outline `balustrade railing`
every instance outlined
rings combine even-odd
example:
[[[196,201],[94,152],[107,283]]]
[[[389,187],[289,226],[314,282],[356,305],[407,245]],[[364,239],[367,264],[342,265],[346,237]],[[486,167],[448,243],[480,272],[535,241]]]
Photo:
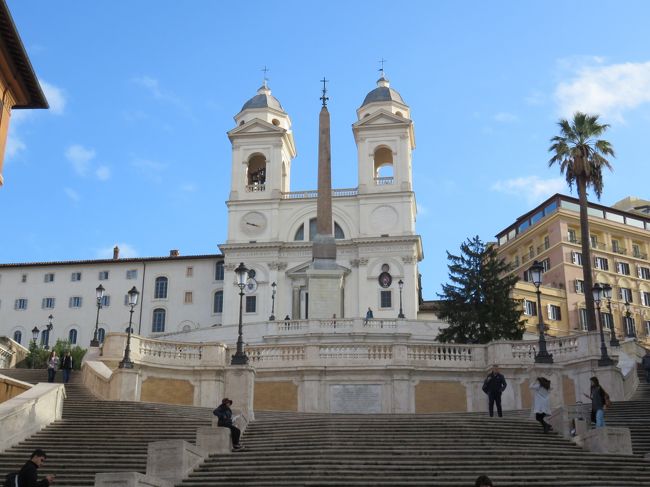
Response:
[[[252,346],[246,347],[245,351],[249,358],[249,362],[253,364],[258,364],[264,362],[288,362],[303,361],[305,358],[305,347],[301,345],[295,346]]]
[[[327,360],[332,359],[355,359],[378,360],[389,360],[393,358],[392,350],[393,346],[388,344],[375,344],[373,345],[321,345],[319,348],[319,358]]]
[[[250,185],[246,185],[246,191],[249,192],[264,192],[265,190],[265,184],[254,184]]]
[[[313,199],[317,198],[318,194],[318,190],[307,190],[303,191],[288,192],[282,193],[282,199]],[[355,196],[359,193],[357,188],[344,188],[342,189],[332,189],[332,197],[346,197]]]
[[[364,328],[381,329],[396,329],[398,325],[397,324],[397,319],[369,319],[364,321],[363,326]]]
[[[448,361],[455,362],[473,362],[473,347],[465,345],[432,344],[430,345],[409,345],[407,348],[407,358],[410,360],[422,361],[422,360],[438,362]]]
[[[376,177],[374,178],[376,186],[377,185],[390,185],[394,184],[394,177]]]

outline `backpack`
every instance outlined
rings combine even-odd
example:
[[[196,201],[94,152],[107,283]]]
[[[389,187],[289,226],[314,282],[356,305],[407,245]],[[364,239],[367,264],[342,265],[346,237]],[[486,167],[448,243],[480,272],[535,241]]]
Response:
[[[11,473],[7,474],[6,479],[5,477],[4,487],[19,487],[19,473],[17,472],[13,472],[15,473]]]

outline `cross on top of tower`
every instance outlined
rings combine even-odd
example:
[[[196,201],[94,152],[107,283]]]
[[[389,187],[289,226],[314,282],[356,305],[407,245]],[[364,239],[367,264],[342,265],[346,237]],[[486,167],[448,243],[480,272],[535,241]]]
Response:
[[[263,82],[264,86],[266,86],[269,79],[267,76],[267,74],[270,70],[268,69],[266,65],[260,70],[264,73]]]
[[[323,93],[321,97],[319,98],[322,100],[323,106],[324,108],[327,104],[327,100],[329,100],[329,99],[326,95],[327,91],[326,84],[329,80],[326,80],[325,76],[321,81],[323,83],[323,87],[322,91]]]
[[[388,61],[386,60],[382,57],[379,61],[379,62],[381,65],[381,67],[379,69],[382,79],[385,75],[384,68],[385,61],[386,62]]]

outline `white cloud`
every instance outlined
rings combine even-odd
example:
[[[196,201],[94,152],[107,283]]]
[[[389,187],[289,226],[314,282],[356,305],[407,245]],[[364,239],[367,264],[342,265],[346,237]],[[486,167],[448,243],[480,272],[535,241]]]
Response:
[[[185,183],[181,185],[180,189],[184,192],[196,192],[198,188],[197,188],[196,184],[192,183]]]
[[[151,95],[155,99],[170,103],[187,112],[187,107],[183,101],[171,91],[162,88],[158,79],[146,75],[131,79],[134,83],[146,89]]]
[[[6,153],[7,159],[11,159],[15,156],[20,152],[25,150],[26,146],[24,142],[16,135],[16,131],[14,127],[15,126],[11,126],[7,139],[6,144]]]
[[[132,166],[136,168],[144,175],[151,180],[157,183],[162,182],[162,174],[167,168],[168,164],[156,161],[149,159],[134,157],[131,162]]]
[[[95,174],[98,180],[103,181],[110,179],[111,175],[111,171],[109,167],[104,165],[100,165],[95,171]]]
[[[559,114],[565,117],[570,117],[575,111],[581,111],[623,121],[624,112],[634,109],[643,104],[650,102],[650,62],[640,63],[627,63],[603,65],[603,58],[591,58],[589,63],[571,67],[571,78],[558,84],[554,94]]]
[[[75,190],[66,187],[64,190],[65,194],[75,203],[80,201],[80,196]]]
[[[525,198],[530,203],[536,203],[548,197],[565,189],[566,183],[565,178],[560,178],[542,179],[537,176],[528,176],[499,181],[495,182],[490,189],[494,191]]]
[[[65,153],[65,157],[71,162],[76,173],[81,176],[85,176],[88,172],[90,166],[90,162],[95,158],[96,152],[92,149],[88,149],[78,144],[73,144],[66,149]]]
[[[43,80],[39,80],[41,86],[50,106],[49,111],[54,114],[59,115],[63,114],[65,110],[66,103],[66,99],[64,95],[63,90]]]
[[[429,212],[428,208],[419,203],[416,204],[417,214],[422,217],[426,217],[427,216]]]
[[[113,257],[113,249],[115,245],[117,245],[119,249],[119,258],[131,258],[138,257],[138,253],[136,249],[132,245],[125,243],[117,243],[117,244],[110,246],[99,249],[96,252],[96,257],[99,259],[109,259]]]
[[[496,121],[502,123],[512,123],[518,121],[518,117],[514,114],[506,112],[500,112],[496,114],[495,114],[493,118]]]

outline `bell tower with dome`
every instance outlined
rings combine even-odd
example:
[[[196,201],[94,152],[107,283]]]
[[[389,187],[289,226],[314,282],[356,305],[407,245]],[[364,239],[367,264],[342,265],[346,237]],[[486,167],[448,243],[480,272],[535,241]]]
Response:
[[[290,118],[265,82],[234,118],[237,125],[227,133],[232,145],[232,170],[230,196],[228,200],[228,240],[219,246],[225,257],[223,303],[238,302],[239,289],[235,284],[233,269],[241,262],[254,271],[254,285],[247,287],[243,315],[243,323],[263,323],[273,316],[283,320],[342,319],[364,317],[369,306],[377,319],[416,319],[418,311],[418,262],[423,258],[421,241],[415,230],[416,205],[412,184],[411,162],[415,141],[410,109],[382,72],[376,86],[366,96],[357,112],[357,122],[351,126],[357,147],[358,186],[353,188],[334,188],[321,182],[322,171],[318,160],[326,161],[328,151],[308,149],[308,163],[319,168],[319,181],[306,188],[290,188],[290,168],[296,153]],[[238,323],[238,306],[223,307],[222,325]],[[336,286],[319,287],[314,280],[326,271],[336,275]],[[331,228],[319,228],[319,219],[331,223]],[[320,200],[321,209],[329,207],[323,220],[318,210]],[[329,103],[340,111],[346,108]],[[329,125],[321,122],[321,132]],[[322,201],[330,194],[330,202]]]

